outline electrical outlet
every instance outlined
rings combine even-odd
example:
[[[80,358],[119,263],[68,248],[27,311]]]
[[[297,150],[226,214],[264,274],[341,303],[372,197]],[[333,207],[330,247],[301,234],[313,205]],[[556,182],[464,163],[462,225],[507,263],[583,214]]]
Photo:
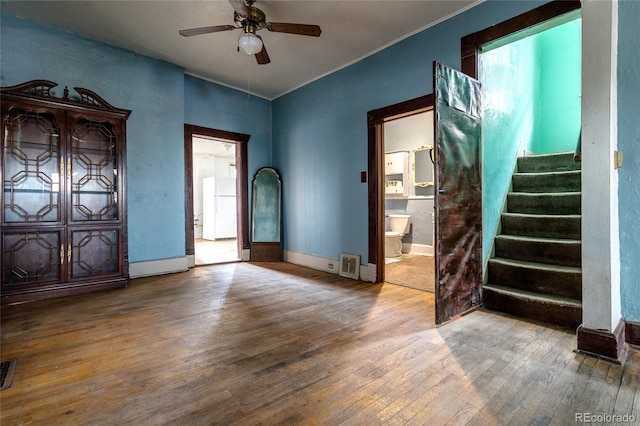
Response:
[[[334,264],[332,263],[328,263],[328,269],[329,269],[333,270],[334,268]]]

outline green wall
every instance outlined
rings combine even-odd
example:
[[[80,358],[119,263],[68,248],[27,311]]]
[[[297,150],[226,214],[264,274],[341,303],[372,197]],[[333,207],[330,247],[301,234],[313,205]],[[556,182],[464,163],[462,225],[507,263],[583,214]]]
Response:
[[[503,209],[505,195],[510,185],[515,160],[519,147],[528,149],[533,143],[535,106],[535,80],[532,76],[535,65],[535,43],[533,38],[529,37],[482,54],[483,117],[482,166],[483,190],[483,255],[485,264],[489,257],[501,213]]]
[[[524,152],[536,154],[575,150],[581,123],[581,18],[580,18],[482,53],[483,123],[483,251],[485,264],[491,253],[493,240],[496,234],[506,195],[509,189],[517,155]]]
[[[533,37],[535,41],[536,66],[534,70],[536,74],[535,120],[532,150],[533,153],[545,153],[575,150],[581,123],[581,18],[571,22],[552,28]]]

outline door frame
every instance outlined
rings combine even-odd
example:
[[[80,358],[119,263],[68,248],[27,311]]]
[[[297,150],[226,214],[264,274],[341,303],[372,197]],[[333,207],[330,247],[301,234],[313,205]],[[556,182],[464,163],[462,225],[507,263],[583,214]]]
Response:
[[[545,4],[507,20],[484,29],[467,35],[461,38],[461,71],[471,77],[478,80],[482,83],[481,79],[482,75],[482,63],[481,58],[482,46],[487,44],[520,32],[576,11],[581,10],[582,6],[581,2],[577,0],[556,0]],[[486,269],[485,274],[483,281],[486,281]],[[483,264],[483,270],[487,266]]]
[[[434,94],[429,94],[367,112],[368,134],[368,258],[368,263],[376,266],[376,275],[375,282],[383,282],[385,276],[384,247],[385,243],[384,168],[384,139],[383,126],[385,122],[405,116],[409,116],[433,108],[434,102]]]
[[[481,65],[480,60],[481,47],[488,43],[526,29],[579,9],[581,9],[581,2],[576,0],[569,1],[552,1],[532,10],[487,28],[461,38],[461,71],[474,79],[479,79]]]
[[[193,171],[193,147],[192,140],[194,136],[200,136],[217,139],[224,142],[233,143],[236,148],[235,152],[236,170],[237,175],[236,182],[237,204],[236,208],[237,222],[237,247],[241,260],[243,260],[243,250],[250,250],[248,211],[248,188],[247,145],[250,135],[203,127],[189,124],[184,124],[184,131],[185,179],[184,185],[185,191],[185,252],[187,257],[194,258],[195,254],[194,232]],[[190,263],[190,267],[195,265]]]

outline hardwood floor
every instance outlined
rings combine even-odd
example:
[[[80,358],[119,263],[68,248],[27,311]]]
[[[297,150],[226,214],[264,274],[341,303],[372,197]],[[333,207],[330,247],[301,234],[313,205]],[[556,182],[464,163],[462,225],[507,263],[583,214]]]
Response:
[[[404,254],[396,259],[400,259],[389,263],[385,264],[385,282],[386,282],[429,292],[434,293],[435,289],[435,260],[433,256],[429,256],[410,254]]]
[[[195,266],[209,265],[230,262],[239,261],[240,259],[238,252],[237,241],[234,237],[234,239],[212,240],[196,239],[194,243],[195,249]]]
[[[371,425],[376,424],[474,424],[574,424],[576,413],[633,415],[640,422],[640,350],[632,349],[625,368],[574,353],[575,335],[566,331],[480,310],[437,328],[433,324],[434,294],[395,285],[363,283],[285,263],[232,263],[192,269],[185,273],[133,280],[126,289],[2,307],[1,342],[2,359],[19,358],[13,387],[0,391],[1,425],[34,424],[247,424]]]

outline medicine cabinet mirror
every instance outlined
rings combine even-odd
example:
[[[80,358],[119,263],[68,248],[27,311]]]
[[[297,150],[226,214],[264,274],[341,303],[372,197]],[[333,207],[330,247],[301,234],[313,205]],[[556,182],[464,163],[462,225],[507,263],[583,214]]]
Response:
[[[426,187],[434,185],[433,149],[434,149],[432,145],[423,145],[412,150],[413,178],[413,185],[416,187]]]

